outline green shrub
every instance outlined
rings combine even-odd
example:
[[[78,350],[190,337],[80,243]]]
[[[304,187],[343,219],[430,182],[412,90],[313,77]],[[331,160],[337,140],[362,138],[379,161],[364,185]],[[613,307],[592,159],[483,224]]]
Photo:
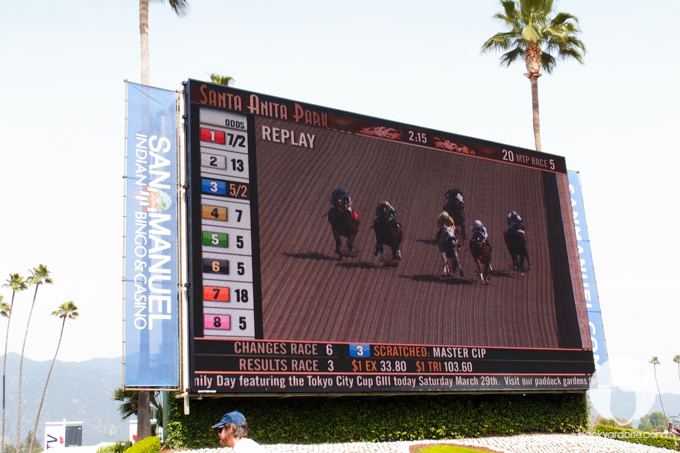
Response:
[[[160,440],[157,436],[151,436],[136,443],[131,447],[126,450],[125,453],[159,453],[161,449]]]
[[[594,432],[601,436],[614,439],[633,443],[642,444],[655,447],[666,448],[672,450],[680,450],[680,445],[676,438],[671,435],[667,436],[632,429],[620,428],[599,424],[595,426]]]
[[[618,417],[614,419],[603,417],[599,415],[594,418],[593,426],[598,424],[615,427],[633,429],[633,427],[629,420],[623,419]]]
[[[574,393],[508,394],[459,395],[421,395],[357,397],[215,398],[191,399],[189,416],[184,416],[182,399],[170,398],[166,419],[167,427],[165,442],[170,449],[218,448],[218,436],[209,428],[221,419],[224,413],[235,410],[242,412],[249,421],[249,437],[263,444],[291,443],[304,444],[362,441],[370,442],[477,437],[495,434],[507,435],[528,432],[554,432],[567,433],[585,431],[588,426],[588,411],[585,392]]]
[[[132,442],[128,441],[120,441],[110,445],[98,448],[96,453],[122,453],[132,446]]]

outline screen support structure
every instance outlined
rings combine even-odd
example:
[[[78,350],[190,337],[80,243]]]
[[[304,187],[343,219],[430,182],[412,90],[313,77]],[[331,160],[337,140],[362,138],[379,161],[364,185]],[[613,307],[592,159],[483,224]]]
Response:
[[[189,325],[189,308],[188,291],[189,287],[188,266],[187,213],[187,199],[186,143],[185,123],[186,113],[184,88],[179,91],[177,100],[178,104],[178,161],[179,171],[178,194],[180,219],[178,228],[180,233],[180,246],[179,250],[180,272],[179,288],[181,320],[180,329],[180,386],[184,402],[184,414],[189,415],[190,411],[188,394],[186,390],[189,382]]]

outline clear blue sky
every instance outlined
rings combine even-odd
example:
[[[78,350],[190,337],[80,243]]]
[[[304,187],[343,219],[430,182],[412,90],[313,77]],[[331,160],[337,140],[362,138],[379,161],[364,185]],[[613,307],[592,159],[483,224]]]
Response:
[[[138,1],[71,1],[65,2],[8,2],[0,18],[2,77],[0,188],[0,277],[44,263],[53,271],[54,286],[41,287],[26,352],[29,359],[51,359],[60,324],[48,314],[64,301],[73,300],[80,308],[81,318],[67,325],[59,359],[69,361],[122,355],[122,235],[125,96],[123,79],[140,82]],[[152,4],[150,14],[151,85],[176,90],[186,78],[207,79],[210,71],[233,76],[240,88],[528,148],[533,148],[530,91],[523,64],[501,69],[497,55],[478,55],[482,43],[501,28],[492,16],[500,7],[497,1],[348,1],[342,2],[193,0],[189,16],[178,19],[167,5]],[[676,0],[601,2],[579,0],[556,2],[558,9],[578,15],[588,51],[584,67],[569,61],[539,80],[543,150],[566,157],[570,169],[580,171],[614,384],[637,390],[655,390],[651,357],[656,354],[662,363],[657,369],[662,392],[680,393],[680,379],[672,357],[680,352],[677,323],[680,238],[672,232],[680,218],[675,197],[680,193],[677,173],[680,160],[676,132],[680,119],[679,58],[677,21],[680,5]],[[9,348],[20,352],[31,294],[25,292],[18,297]]]

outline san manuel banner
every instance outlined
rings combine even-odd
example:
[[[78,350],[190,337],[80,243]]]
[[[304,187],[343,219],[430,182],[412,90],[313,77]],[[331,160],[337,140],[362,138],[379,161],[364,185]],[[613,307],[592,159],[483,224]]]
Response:
[[[589,236],[586,221],[582,194],[579,176],[578,172],[568,171],[569,186],[578,246],[580,263],[585,294],[595,365],[595,379],[591,379],[591,387],[608,388],[612,387],[601,313],[594,272]]]
[[[175,92],[128,83],[128,117],[126,154],[125,285],[125,332],[124,387],[179,387],[178,263],[177,250],[178,237],[177,224],[177,144]]]

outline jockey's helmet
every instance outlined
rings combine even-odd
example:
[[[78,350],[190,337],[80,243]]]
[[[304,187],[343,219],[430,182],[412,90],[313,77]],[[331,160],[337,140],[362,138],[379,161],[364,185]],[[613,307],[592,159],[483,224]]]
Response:
[[[479,220],[475,220],[472,225],[472,228],[484,228],[484,227],[481,221]]]
[[[448,221],[450,217],[448,213],[449,212],[443,211],[440,215],[441,218],[446,221],[447,219]]]

